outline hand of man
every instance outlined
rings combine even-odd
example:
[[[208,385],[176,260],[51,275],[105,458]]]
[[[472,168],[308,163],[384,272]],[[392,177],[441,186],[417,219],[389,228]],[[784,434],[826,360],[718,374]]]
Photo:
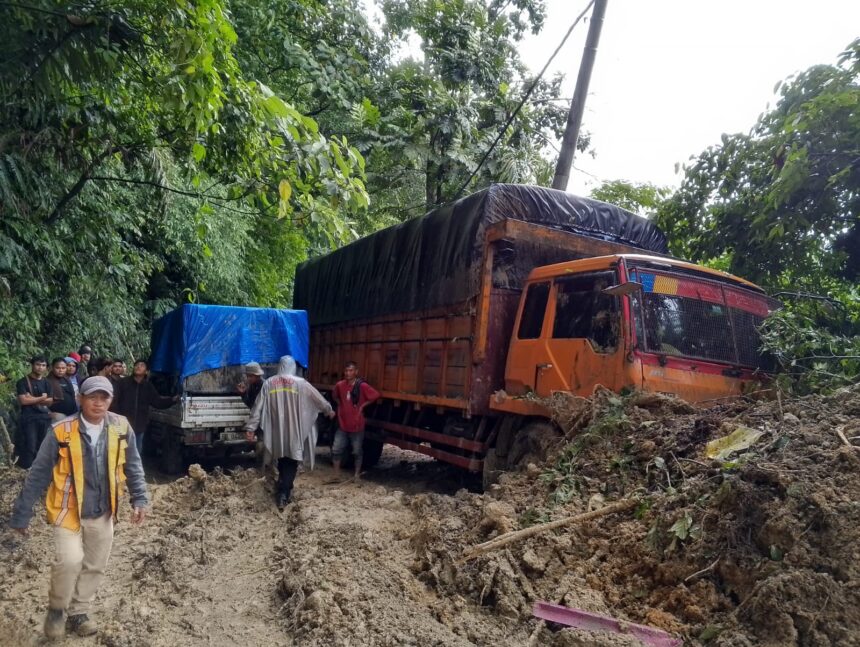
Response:
[[[334,410],[331,410],[327,415],[328,418],[331,419],[335,418],[336,414]]]
[[[132,525],[141,525],[144,521],[148,513],[146,508],[135,507],[131,516],[131,521]]]
[[[253,431],[247,430],[246,429],[245,434],[246,440],[249,442],[254,442],[255,440],[255,434]]]
[[[246,393],[247,389],[247,384],[243,383],[240,383],[236,385],[236,389],[239,394],[243,394]]]

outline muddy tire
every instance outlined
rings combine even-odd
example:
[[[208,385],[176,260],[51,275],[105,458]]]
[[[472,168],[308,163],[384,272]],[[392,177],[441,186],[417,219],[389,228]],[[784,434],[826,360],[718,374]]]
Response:
[[[561,440],[562,434],[554,424],[545,420],[537,420],[527,424],[516,433],[507,457],[508,470],[523,470],[530,462],[540,465],[545,462],[551,449]]]

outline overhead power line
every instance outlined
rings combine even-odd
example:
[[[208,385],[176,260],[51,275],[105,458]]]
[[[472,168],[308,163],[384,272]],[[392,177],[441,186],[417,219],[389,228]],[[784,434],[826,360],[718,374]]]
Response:
[[[500,131],[495,139],[469,177],[459,190],[453,199],[455,200],[459,198],[477,174],[500,141],[511,124],[527,101],[549,67],[559,52],[563,47],[574,29],[593,5],[596,0],[591,0],[574,21],[569,28],[559,44],[539,73],[528,88],[517,106]]]

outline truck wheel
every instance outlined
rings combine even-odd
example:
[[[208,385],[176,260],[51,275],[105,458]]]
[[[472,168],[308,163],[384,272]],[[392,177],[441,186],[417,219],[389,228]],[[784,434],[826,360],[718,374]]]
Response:
[[[182,441],[180,436],[174,433],[168,432],[163,439],[161,457],[161,468],[164,473],[172,475],[181,473],[184,468],[184,461]]]
[[[524,469],[530,462],[540,465],[545,462],[551,449],[558,443],[562,436],[556,426],[547,420],[537,420],[527,424],[516,433],[507,456],[507,462],[511,470]]]
[[[366,469],[374,467],[378,462],[382,454],[384,443],[376,440],[366,438],[363,443],[363,449],[362,468]]]
[[[505,471],[503,461],[500,461],[495,448],[490,448],[487,451],[483,461],[482,482],[483,490],[486,491],[489,487],[497,482],[500,475]]]

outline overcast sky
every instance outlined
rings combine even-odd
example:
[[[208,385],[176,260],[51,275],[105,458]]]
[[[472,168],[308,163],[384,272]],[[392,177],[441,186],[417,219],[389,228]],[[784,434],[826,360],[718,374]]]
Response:
[[[839,53],[860,33],[860,0],[609,0],[582,126],[591,133],[596,158],[580,154],[575,161],[568,190],[585,196],[601,180],[621,179],[675,186],[680,181],[673,167],[718,141],[722,132],[747,132],[774,97],[773,88],[779,80],[817,63],[835,63]],[[543,33],[524,42],[520,52],[533,70],[539,71],[588,0],[547,0],[548,18]],[[585,22],[579,24],[547,73],[566,72],[565,96],[572,96],[587,29]]]

